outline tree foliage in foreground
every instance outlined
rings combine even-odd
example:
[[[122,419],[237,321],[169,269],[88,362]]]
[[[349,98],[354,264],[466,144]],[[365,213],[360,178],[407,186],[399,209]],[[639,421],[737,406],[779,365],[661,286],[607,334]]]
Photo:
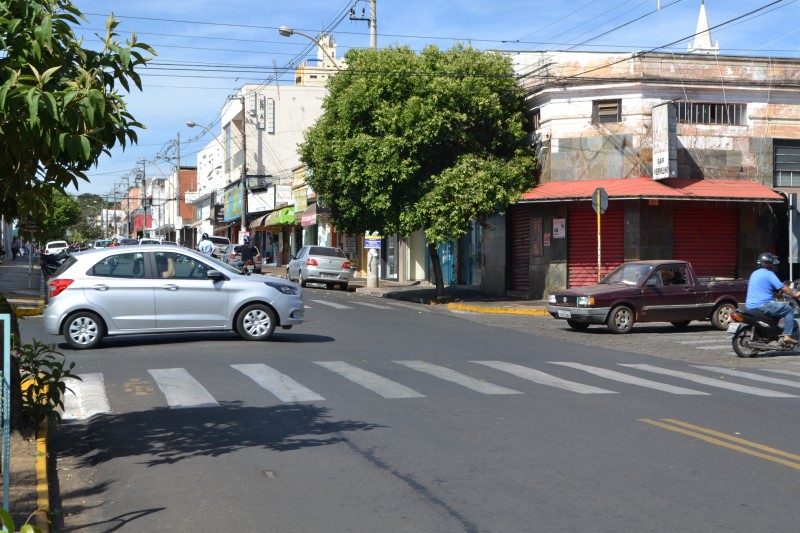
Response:
[[[537,166],[533,152],[525,146],[523,94],[507,57],[459,45],[445,52],[429,45],[420,55],[405,47],[376,50],[351,49],[345,56],[348,69],[332,77],[320,120],[306,133],[300,156],[310,171],[307,181],[330,212],[333,223],[340,231],[355,233],[371,230],[407,236],[419,229],[425,230],[440,296],[444,293],[436,245],[465,235],[472,220],[482,221],[534,186]]]
[[[85,19],[70,0],[0,0],[0,140],[0,210],[8,217],[30,217],[41,225],[51,213],[49,201],[53,190],[64,190],[71,185],[77,188],[80,180],[89,181],[85,173],[105,153],[118,144],[124,147],[137,140],[135,128],[144,128],[128,111],[121,91],[129,92],[132,84],[141,90],[141,81],[136,69],[150,60],[141,53],[155,53],[148,45],[141,43],[133,36],[124,44],[119,41],[116,29],[119,23],[112,15],[108,19],[97,50],[83,47],[83,42],[77,39],[72,28]]]

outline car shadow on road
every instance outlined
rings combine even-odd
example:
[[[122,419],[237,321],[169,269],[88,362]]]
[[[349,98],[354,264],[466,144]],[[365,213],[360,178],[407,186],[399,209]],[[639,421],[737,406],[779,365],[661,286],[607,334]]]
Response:
[[[238,334],[230,332],[204,332],[200,333],[195,332],[191,333],[183,333],[148,335],[117,336],[104,338],[99,346],[101,348],[116,348],[159,345],[184,344],[200,342],[206,343],[222,342],[228,344],[232,342],[248,343],[248,345],[257,345],[258,343],[243,340]],[[263,344],[268,345],[272,343],[287,343],[294,344],[334,342],[336,339],[330,336],[299,333],[290,333],[277,329],[271,338],[267,341],[263,341]],[[64,352],[74,351],[63,341],[56,346]]]

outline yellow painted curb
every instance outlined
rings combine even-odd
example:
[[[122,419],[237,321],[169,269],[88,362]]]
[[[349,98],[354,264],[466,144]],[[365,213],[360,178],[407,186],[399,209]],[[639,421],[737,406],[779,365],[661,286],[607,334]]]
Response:
[[[17,317],[21,317],[38,316],[43,314],[43,307],[18,307],[12,305],[13,308]]]
[[[548,316],[549,314],[546,310],[537,308],[527,309],[484,306],[479,306],[455,303],[448,303],[447,308],[451,310],[490,314],[508,314],[534,316]]]
[[[46,421],[40,425],[37,431],[36,442],[36,450],[37,510],[35,513],[35,521],[38,528],[44,533],[49,533],[50,517],[50,508],[49,489],[47,471],[47,430],[48,426]]]

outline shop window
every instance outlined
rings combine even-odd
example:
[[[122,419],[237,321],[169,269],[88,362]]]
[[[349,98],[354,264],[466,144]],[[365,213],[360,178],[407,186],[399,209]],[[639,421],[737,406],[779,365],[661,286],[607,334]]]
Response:
[[[800,140],[785,140],[775,139],[773,142],[773,187],[800,187]]]
[[[593,110],[592,123],[606,123],[621,122],[621,100],[601,100],[593,102]]]

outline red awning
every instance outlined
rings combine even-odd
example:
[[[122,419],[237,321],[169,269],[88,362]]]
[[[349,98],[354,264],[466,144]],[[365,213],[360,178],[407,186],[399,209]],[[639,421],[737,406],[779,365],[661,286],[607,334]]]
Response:
[[[590,200],[593,192],[600,187],[605,190],[609,198],[614,200],[635,199],[698,200],[713,200],[747,202],[782,202],[786,199],[780,194],[755,182],[744,180],[693,179],[673,178],[656,181],[649,177],[594,180],[581,180],[545,183],[523,194],[518,203],[547,202],[569,200]]]

